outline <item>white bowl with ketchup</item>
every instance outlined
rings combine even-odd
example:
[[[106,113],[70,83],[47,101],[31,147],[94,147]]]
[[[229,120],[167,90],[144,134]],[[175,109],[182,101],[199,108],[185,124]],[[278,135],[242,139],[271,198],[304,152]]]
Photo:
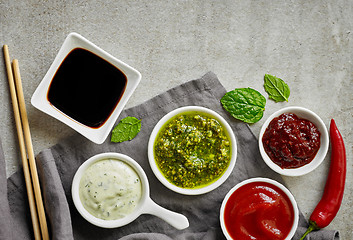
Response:
[[[266,164],[273,170],[281,175],[292,176],[300,176],[309,173],[318,167],[322,162],[327,154],[329,143],[329,137],[327,129],[324,123],[319,116],[310,110],[302,107],[288,107],[279,110],[271,115],[265,122],[260,130],[259,139],[259,149],[262,157]]]
[[[250,178],[239,183],[230,190],[225,197],[222,203],[220,211],[220,222],[223,233],[228,240],[237,239],[250,239],[249,236],[253,236],[255,239],[267,237],[266,239],[279,240],[290,240],[294,235],[298,225],[299,215],[297,204],[293,196],[287,188],[278,182],[268,178]]]

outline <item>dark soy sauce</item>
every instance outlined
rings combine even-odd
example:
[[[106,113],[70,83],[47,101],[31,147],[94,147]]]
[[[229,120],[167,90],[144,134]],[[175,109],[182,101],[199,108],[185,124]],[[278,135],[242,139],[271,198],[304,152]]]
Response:
[[[50,103],[59,110],[75,120],[91,128],[99,128],[109,117],[117,105],[126,88],[127,79],[124,73],[114,66],[105,60],[89,51],[79,48],[75,48],[66,57],[61,64],[53,78],[49,88],[47,98]]]

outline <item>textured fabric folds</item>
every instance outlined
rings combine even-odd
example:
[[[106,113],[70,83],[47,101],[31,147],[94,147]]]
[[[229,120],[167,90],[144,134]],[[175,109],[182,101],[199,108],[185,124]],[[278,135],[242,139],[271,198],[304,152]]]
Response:
[[[151,239],[170,240],[186,240],[199,239],[204,240],[225,239],[220,226],[219,213],[223,198],[232,187],[243,180],[254,177],[267,177],[283,183],[281,177],[266,166],[260,156],[257,139],[253,134],[247,124],[241,122],[231,117],[221,106],[220,99],[226,92],[214,73],[209,72],[199,79],[189,81],[157,96],[137,106],[124,110],[121,114],[119,120],[130,115],[142,120],[142,127],[140,132],[133,140],[121,143],[111,143],[109,138],[101,145],[95,144],[77,134],[64,139],[54,146],[39,153],[36,157],[50,232],[53,240],[71,239],[130,240],[147,240]],[[154,175],[148,163],[147,148],[150,135],[156,123],[167,113],[179,107],[193,105],[210,108],[224,117],[231,126],[236,136],[238,149],[237,158],[234,170],[226,182],[212,192],[196,196],[187,196],[176,193],[168,189],[161,184]],[[151,215],[142,215],[128,225],[113,229],[106,229],[94,226],[85,220],[76,210],[71,197],[71,182],[78,167],[86,160],[92,156],[104,152],[117,152],[125,154],[137,161],[145,171],[149,181],[151,198],[161,206],[184,215],[188,218],[190,225],[186,230],[177,230],[161,219]],[[20,170],[6,180],[4,176],[5,163],[2,151],[0,151],[0,206],[1,213],[0,220],[0,239],[32,239],[32,232],[23,174]],[[309,235],[311,240],[328,240],[339,239],[339,232],[330,230],[320,230]],[[300,214],[299,226],[294,239],[299,239],[306,229],[307,223],[302,214]]]

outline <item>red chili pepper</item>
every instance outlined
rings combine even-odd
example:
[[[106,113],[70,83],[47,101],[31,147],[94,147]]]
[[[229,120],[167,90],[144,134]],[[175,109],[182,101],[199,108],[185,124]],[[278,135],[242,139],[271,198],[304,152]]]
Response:
[[[310,217],[309,222],[309,227],[300,240],[303,240],[307,234],[314,230],[318,230],[327,226],[333,220],[337,213],[340,207],[342,200],[344,191],[346,175],[346,153],[344,144],[343,139],[333,119],[331,119],[330,129],[331,151],[331,159],[330,168],[323,195],[320,201],[314,210]]]

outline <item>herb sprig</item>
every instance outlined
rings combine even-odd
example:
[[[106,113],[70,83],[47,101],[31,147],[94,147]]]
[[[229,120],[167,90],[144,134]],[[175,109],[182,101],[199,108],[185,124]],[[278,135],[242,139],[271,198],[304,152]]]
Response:
[[[131,140],[137,136],[141,129],[141,120],[137,119],[138,118],[128,116],[128,117],[123,118],[114,129],[113,129],[111,138],[111,142],[117,142],[115,143]]]
[[[228,92],[221,98],[221,102],[224,108],[235,118],[244,122],[249,123],[254,123],[259,121],[263,117],[263,113],[265,109],[266,102],[266,98],[260,93],[254,89],[250,88],[238,88],[229,92]],[[284,101],[288,101],[290,90],[287,84],[281,79],[277,77],[273,76],[269,74],[265,74],[264,79],[264,87],[270,98],[277,102]]]
[[[258,121],[263,117],[263,113],[265,109],[266,101],[265,97],[260,93],[254,89],[250,88],[238,88],[229,92],[228,92],[221,98],[221,102],[224,108],[235,118],[239,120],[243,121],[247,123],[254,123]]]
[[[264,79],[264,85],[265,91],[269,94],[269,98],[272,99],[277,102],[287,101],[288,103],[288,99],[290,94],[290,90],[287,84],[281,79],[275,76],[273,76],[269,74],[265,74]]]

